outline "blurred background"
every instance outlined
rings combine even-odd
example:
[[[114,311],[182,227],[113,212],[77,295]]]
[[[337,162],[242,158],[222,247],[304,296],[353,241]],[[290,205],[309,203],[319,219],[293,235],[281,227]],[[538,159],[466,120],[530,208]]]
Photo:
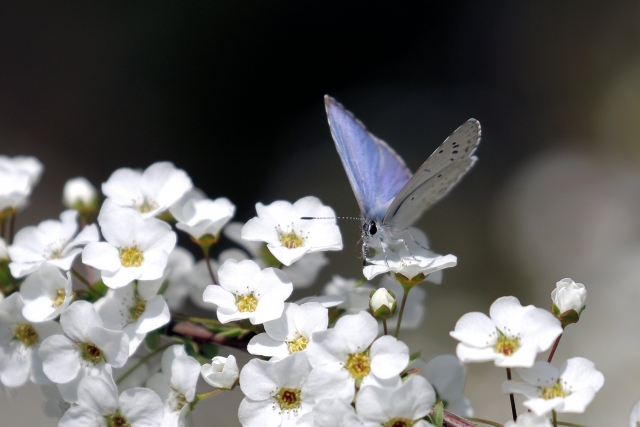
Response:
[[[554,360],[559,365],[568,357],[581,356],[593,360],[607,382],[585,414],[559,418],[592,426],[624,425],[631,407],[640,397],[640,311],[640,104],[640,3],[633,1],[533,1],[523,2],[466,0],[432,2],[332,1],[242,1],[230,2],[0,2],[0,153],[36,155],[46,166],[43,178],[33,195],[31,206],[17,217],[20,227],[59,216],[63,183],[81,174],[98,186],[119,166],[144,168],[157,160],[171,160],[211,197],[227,196],[238,206],[236,220],[245,221],[255,215],[254,203],[316,195],[342,215],[355,216],[359,211],[326,124],[322,95],[331,94],[357,115],[375,134],[390,143],[414,171],[449,133],[471,116],[482,121],[483,135],[478,164],[453,193],[426,214],[417,225],[428,233],[433,250],[458,255],[459,266],[445,271],[443,285],[427,285],[427,310],[421,329],[403,334],[413,350],[421,350],[424,358],[455,350],[455,341],[448,336],[460,316],[469,311],[485,311],[498,296],[515,295],[524,303],[547,308],[556,281],[569,276],[589,289],[587,307],[579,324],[568,327]],[[499,392],[506,373],[490,364],[469,365],[466,392],[478,416],[503,423],[511,417],[508,398]],[[55,426],[39,409],[43,401],[36,386],[28,386],[13,399],[0,395],[0,426]],[[323,269],[316,286],[299,297],[318,290],[334,273],[356,278],[362,273],[356,254],[359,228],[356,222],[343,222],[344,252],[329,253],[331,264]],[[243,395],[239,389],[202,402],[193,415],[194,426],[238,426],[235,409]],[[217,250],[233,245],[224,240]]]

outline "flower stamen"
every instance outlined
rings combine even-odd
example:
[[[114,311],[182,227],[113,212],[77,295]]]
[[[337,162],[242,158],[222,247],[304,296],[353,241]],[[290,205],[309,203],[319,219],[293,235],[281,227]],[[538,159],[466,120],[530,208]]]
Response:
[[[64,289],[58,289],[56,293],[56,298],[51,300],[53,304],[56,308],[61,306],[64,302],[66,295],[66,293]]]
[[[237,301],[236,304],[240,312],[253,312],[257,309],[258,301],[255,297],[253,293],[249,293],[251,294],[240,296],[236,296]]]
[[[565,391],[560,380],[559,380],[551,387],[544,388],[540,390],[541,397],[545,400],[550,400],[557,397],[563,398],[569,395],[571,393]]]
[[[120,254],[121,264],[125,267],[139,267],[142,263],[144,259],[143,253],[135,247],[131,247],[120,249]]]
[[[501,353],[506,356],[512,356],[520,347],[519,339],[517,337],[513,338],[508,337],[502,333],[503,332],[498,331],[498,338],[496,344],[494,345],[494,349],[496,353]]]
[[[294,339],[294,340],[287,343],[288,349],[290,354],[292,354],[299,351],[305,350],[309,341],[306,337],[302,336],[298,336],[300,337]]]
[[[346,368],[356,380],[360,380],[367,376],[370,372],[370,366],[371,360],[369,356],[364,353],[358,353],[354,354],[350,354],[347,359]]]
[[[101,349],[97,347],[94,343],[88,342],[82,342],[81,345],[81,350],[82,358],[92,364],[96,365],[106,360],[104,355]]]
[[[386,423],[383,424],[383,427],[410,427],[414,425],[415,423],[414,421],[406,418],[397,417],[392,419]]]
[[[279,405],[282,410],[289,410],[297,408],[301,405],[300,390],[291,388],[281,388],[278,393],[274,396]]]
[[[38,342],[38,334],[34,327],[28,323],[23,324],[18,324],[14,332],[14,339],[22,342],[28,347],[33,345]]]

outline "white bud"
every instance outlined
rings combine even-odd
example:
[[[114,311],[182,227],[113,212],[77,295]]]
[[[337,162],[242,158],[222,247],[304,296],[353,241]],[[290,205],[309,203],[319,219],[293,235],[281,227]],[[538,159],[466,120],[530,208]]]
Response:
[[[566,278],[556,283],[556,289],[552,290],[551,297],[552,301],[559,309],[561,314],[572,309],[579,313],[585,304],[587,293],[585,286],[580,283],[575,283],[572,279]]]
[[[65,183],[63,191],[63,203],[68,207],[74,209],[78,209],[78,207],[97,207],[97,200],[98,194],[96,189],[85,177],[78,177],[69,180]]]
[[[212,386],[223,389],[231,389],[237,381],[239,374],[239,372],[235,357],[231,355],[227,358],[219,356],[214,357],[211,364],[204,364],[201,368],[201,373],[205,381]]]
[[[396,299],[384,288],[380,288],[373,293],[372,297],[371,295],[370,306],[374,313],[384,306],[391,310],[393,309],[396,303]]]

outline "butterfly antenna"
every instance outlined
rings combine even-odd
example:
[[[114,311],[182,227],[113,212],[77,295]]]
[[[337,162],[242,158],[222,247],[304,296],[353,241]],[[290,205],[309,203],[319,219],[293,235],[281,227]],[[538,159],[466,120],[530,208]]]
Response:
[[[304,220],[324,219],[338,219],[357,220],[362,220],[362,218],[358,217],[302,217],[299,219]]]

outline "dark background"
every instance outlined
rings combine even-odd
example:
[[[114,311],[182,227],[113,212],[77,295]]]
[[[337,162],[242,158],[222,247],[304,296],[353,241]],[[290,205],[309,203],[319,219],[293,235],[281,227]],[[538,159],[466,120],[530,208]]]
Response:
[[[578,153],[592,160],[598,169],[618,162],[635,171],[640,157],[636,119],[640,110],[640,3],[629,1],[463,1],[421,2],[337,1],[298,2],[273,0],[269,1],[111,2],[0,2],[0,153],[36,155],[45,165],[45,173],[33,197],[32,208],[19,215],[19,227],[59,215],[62,184],[73,176],[84,175],[97,186],[122,166],[145,168],[157,160],[170,160],[188,172],[196,185],[211,197],[228,196],[238,207],[236,219],[244,222],[254,215],[254,203],[316,195],[342,215],[353,216],[359,212],[328,131],[322,98],[325,93],[334,96],[357,115],[374,133],[390,143],[414,171],[448,134],[471,116],[483,122],[483,141],[478,151],[480,162],[453,194],[425,215],[419,224],[429,235],[434,250],[459,256],[459,267],[446,272],[443,287],[431,288],[426,333],[407,337],[429,348],[424,356],[455,349],[447,334],[461,314],[471,310],[487,312],[490,302],[504,294],[516,295],[525,303],[546,307],[553,283],[567,275],[586,282],[587,272],[567,265],[562,273],[533,259],[512,256],[516,248],[530,243],[517,240],[518,230],[504,200],[521,170],[543,171],[536,159],[564,158],[559,153]],[[356,278],[361,262],[353,258],[359,227],[346,221],[342,226],[346,250],[330,256],[333,264],[325,269],[320,284],[334,272]],[[472,388],[469,394],[477,414],[503,421],[509,417],[509,408],[498,390],[487,399],[480,383]],[[632,388],[618,411],[622,421],[639,391]],[[542,253],[562,239],[577,248],[579,242],[555,234],[537,252]],[[546,182],[540,191],[546,195],[566,180]],[[585,211],[560,210],[550,221]],[[588,189],[591,182],[578,179],[576,189]],[[639,232],[626,233],[630,242],[638,242]],[[493,367],[482,365],[493,376],[499,376]],[[547,205],[535,203],[536,208],[547,213]],[[551,194],[548,203],[562,199]],[[502,377],[492,380],[499,388]]]

